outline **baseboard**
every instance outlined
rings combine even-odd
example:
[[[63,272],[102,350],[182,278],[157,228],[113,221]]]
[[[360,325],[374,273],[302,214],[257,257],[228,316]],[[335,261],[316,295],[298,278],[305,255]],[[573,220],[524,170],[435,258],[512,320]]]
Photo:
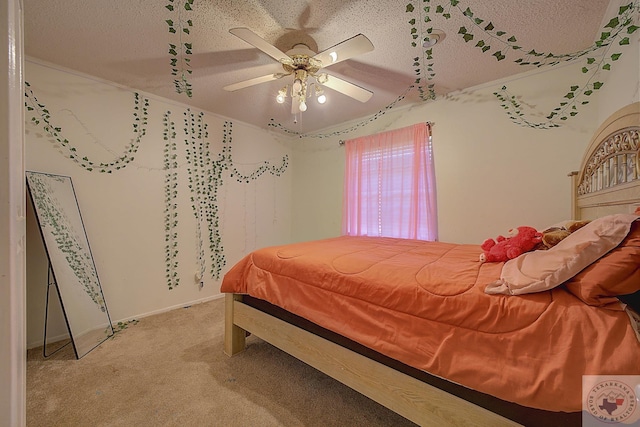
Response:
[[[119,322],[126,323],[133,320],[138,320],[147,317],[163,313],[177,309],[189,307],[195,305],[204,303],[218,299],[224,298],[224,294],[218,294],[191,301],[148,312],[118,320],[112,320],[112,324],[116,330],[116,326]],[[48,344],[51,344],[69,338],[69,334],[67,333],[52,337],[47,337]],[[43,345],[43,341],[41,340],[27,343],[27,349],[37,348]]]
[[[134,320],[138,320],[147,317],[163,313],[177,309],[182,308],[191,307],[189,306],[205,303],[214,300],[224,298],[224,294],[215,295],[206,297],[188,302],[182,303],[152,311],[129,317],[122,319],[116,320],[112,320],[112,324],[115,326],[119,322],[125,323]]]

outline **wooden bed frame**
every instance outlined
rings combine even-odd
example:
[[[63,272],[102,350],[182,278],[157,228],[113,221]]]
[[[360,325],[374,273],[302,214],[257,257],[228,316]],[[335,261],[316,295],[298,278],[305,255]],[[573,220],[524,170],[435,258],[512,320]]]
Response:
[[[572,181],[572,212],[575,219],[591,219],[615,213],[633,213],[640,200],[639,188],[640,170],[639,148],[640,110],[640,102],[636,102],[619,110],[607,119],[598,129],[591,140],[583,158],[580,171],[571,173]]]
[[[243,302],[243,296],[238,294],[226,294],[225,353],[231,356],[244,350],[247,331],[255,335],[419,425],[456,426],[477,425],[496,426],[512,426],[521,424],[441,389],[319,335]],[[582,162],[581,171],[570,174],[572,181],[572,216],[577,219],[589,219],[613,213],[632,213],[640,204],[640,154],[639,150],[640,116],[640,103],[634,103],[616,112],[602,124],[592,138]]]

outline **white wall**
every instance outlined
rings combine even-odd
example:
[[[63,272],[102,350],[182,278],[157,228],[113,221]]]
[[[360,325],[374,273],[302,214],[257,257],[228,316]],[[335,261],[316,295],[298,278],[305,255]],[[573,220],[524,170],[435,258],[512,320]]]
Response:
[[[529,225],[540,228],[570,218],[570,181],[566,174],[579,168],[583,153],[592,134],[607,116],[623,106],[638,100],[639,71],[638,52],[638,39],[636,35],[612,70],[599,76],[605,85],[590,98],[590,104],[579,108],[579,114],[563,123],[563,127],[543,130],[514,124],[507,116],[493,93],[506,84],[511,93],[519,96],[525,113],[533,113],[533,119],[539,121],[562,101],[570,86],[581,82],[586,77],[580,71],[582,63],[526,73],[422,104],[389,113],[352,133],[330,138],[308,138],[296,150],[294,156],[294,237],[300,241],[340,235],[340,230],[344,157],[338,140],[410,125],[422,121],[434,121],[433,134],[438,200],[439,240],[466,243],[479,243],[487,238],[506,233],[511,227]]]
[[[187,106],[139,93],[140,99],[149,98],[148,122],[133,161],[110,173],[101,173],[99,168],[89,171],[69,158],[70,152],[63,141],[67,139],[80,158],[86,157],[96,163],[108,163],[121,156],[128,145],[138,137],[134,131],[134,91],[28,59],[24,76],[38,103],[44,105],[51,115],[50,123],[62,129],[57,139],[44,130],[44,120],[32,111],[26,113],[26,164],[28,170],[71,176],[105,298],[113,323],[217,297],[220,283],[206,270],[201,288],[195,274],[200,271],[199,242],[202,242],[207,269],[211,267],[207,220],[200,221],[202,237],[198,238],[190,185],[190,171],[213,169],[215,165],[200,169],[195,167],[196,161],[186,159],[191,137],[185,133],[185,117],[197,120],[201,111],[189,110]],[[290,153],[286,139],[241,123],[232,123],[231,142],[233,164],[221,173],[222,185],[217,186],[217,202],[209,204],[218,207],[219,229],[226,259],[220,277],[245,254],[258,247],[291,241],[291,193],[292,171],[287,163],[280,177],[267,173],[250,177],[266,161],[278,168]],[[178,169],[176,199],[179,285],[170,291],[165,276],[165,219],[164,120],[166,112],[175,125]],[[47,266],[39,236],[32,219],[28,228],[28,346],[41,345]],[[212,162],[218,161],[223,153],[225,119],[205,112],[202,121],[207,125],[208,137],[195,140],[204,143]],[[238,182],[237,176],[231,177],[233,168],[249,177],[248,182]],[[53,325],[52,337],[61,330]],[[32,122],[31,117],[40,119],[39,125]]]
[[[23,96],[22,61],[23,54],[22,13],[21,1],[11,0],[0,3],[0,69],[8,71],[0,76],[0,385],[0,427],[18,427],[26,424],[26,361],[25,278],[25,207],[24,198],[23,109],[21,108]]]

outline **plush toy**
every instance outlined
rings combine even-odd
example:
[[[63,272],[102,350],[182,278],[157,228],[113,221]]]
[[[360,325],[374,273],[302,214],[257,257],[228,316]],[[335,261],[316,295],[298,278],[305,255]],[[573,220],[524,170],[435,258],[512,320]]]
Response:
[[[551,248],[556,245],[566,237],[571,234],[568,230],[563,227],[550,227],[542,232],[542,237],[541,242],[533,249],[538,250],[546,250]]]
[[[572,233],[581,228],[591,221],[586,220],[581,221],[569,221],[565,226],[555,227],[551,227],[543,231],[541,243],[534,248],[537,250],[546,250],[553,247]]]
[[[509,231],[509,237],[499,236],[495,239],[486,239],[481,246],[483,252],[480,256],[480,262],[500,262],[515,258],[524,253],[532,250],[542,241],[542,233],[538,232],[535,228],[527,226],[521,226]]]

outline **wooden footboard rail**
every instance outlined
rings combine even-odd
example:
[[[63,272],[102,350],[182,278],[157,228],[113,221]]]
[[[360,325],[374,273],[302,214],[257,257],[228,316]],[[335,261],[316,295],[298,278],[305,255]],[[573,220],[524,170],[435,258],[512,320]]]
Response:
[[[300,328],[247,305],[242,302],[242,295],[226,294],[225,344],[225,353],[231,356],[244,350],[247,331],[280,349],[410,420],[420,425],[455,426],[516,426],[520,425],[508,419],[393,369]]]

